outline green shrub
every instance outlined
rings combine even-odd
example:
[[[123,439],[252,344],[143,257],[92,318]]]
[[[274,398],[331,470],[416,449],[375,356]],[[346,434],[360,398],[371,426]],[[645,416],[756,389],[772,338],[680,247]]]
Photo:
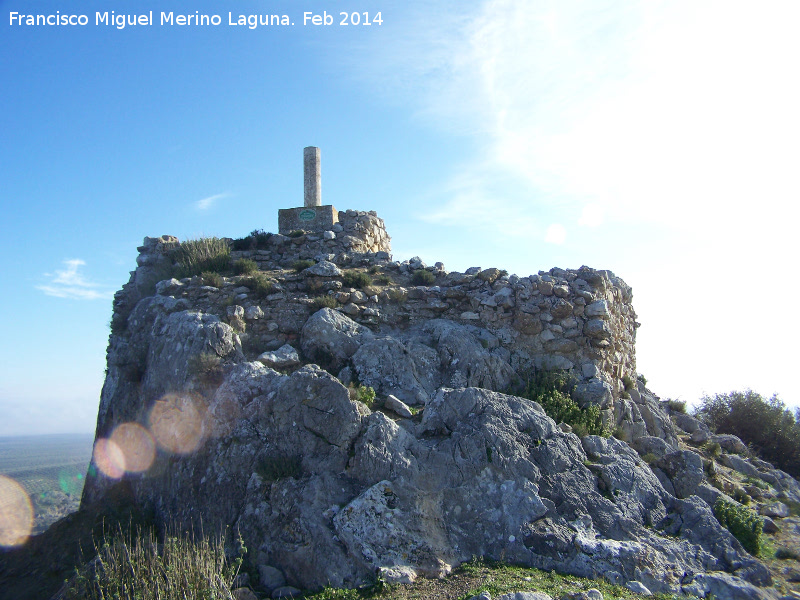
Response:
[[[238,556],[232,561],[226,560],[224,537],[195,539],[195,535],[168,531],[162,543],[151,529],[145,532],[139,531],[126,537],[121,533],[109,540],[107,536],[100,548],[95,547],[98,563],[94,567],[76,571],[75,576],[68,582],[65,596],[66,600],[104,600],[116,598],[178,600],[189,598],[203,598],[209,600],[226,600],[231,598],[231,589],[242,562],[242,554],[247,551],[240,542]]]
[[[384,286],[389,285],[393,282],[390,276],[386,274],[381,274],[374,277],[373,283]]]
[[[186,240],[175,249],[172,256],[179,266],[178,273],[179,278],[196,276],[206,271],[211,271],[219,273],[227,270],[230,265],[230,249],[226,241],[216,237],[207,237],[194,240]]]
[[[298,456],[293,456],[279,454],[270,456],[263,456],[256,462],[255,471],[264,481],[277,481],[281,479],[291,478],[298,479],[302,474],[302,459]]]
[[[295,230],[287,234],[289,238],[297,238],[301,237],[305,235],[305,232],[302,230]]]
[[[201,273],[201,277],[204,285],[220,288],[224,285],[224,281],[222,277],[219,273],[212,271],[205,271]]]
[[[360,385],[361,384],[355,385],[351,384],[348,389],[351,399],[359,401],[365,404],[371,409],[375,406],[376,396],[374,389],[372,387]]]
[[[649,465],[651,465],[655,463],[658,459],[658,458],[654,453],[650,452],[648,452],[641,456],[642,460],[648,464]]]
[[[710,454],[715,457],[720,457],[722,453],[722,449],[720,444],[716,442],[708,441],[703,446],[704,450]]]
[[[312,260],[298,260],[293,263],[292,268],[298,273],[314,265],[316,263]]]
[[[763,527],[763,519],[750,509],[725,500],[723,497],[719,497],[713,507],[714,513],[718,521],[731,532],[742,545],[746,551],[753,555],[758,555],[761,547],[761,538]]]
[[[233,239],[230,244],[231,250],[236,251],[246,251],[251,249],[252,238],[248,236],[249,237],[239,238]]]
[[[647,380],[645,376],[643,374],[639,373],[638,375],[637,373],[637,380],[641,382],[642,384],[646,386],[647,384]]]
[[[747,494],[745,490],[737,487],[734,491],[733,495],[733,499],[743,505],[748,506],[752,503],[752,498]]]
[[[257,249],[267,249],[269,244],[268,243],[273,234],[266,232],[262,229],[255,229],[250,233],[250,237],[252,241],[252,245]]]
[[[560,371],[538,371],[528,382],[525,389],[521,395],[540,404],[547,414],[557,423],[564,422],[571,426],[574,433],[580,437],[588,435],[600,435],[604,437],[609,437],[611,432],[604,426],[602,421],[600,407],[595,404],[582,409],[571,396],[574,391],[574,383],[567,373]]]
[[[733,392],[703,397],[694,415],[704,421],[713,431],[736,435],[755,450],[761,457],[795,477],[800,477],[800,427],[791,411],[786,408],[783,402],[774,396],[767,400],[755,392],[749,390],[742,392]]]
[[[631,397],[629,393],[629,392],[622,390],[619,395],[621,399],[630,399]]]
[[[687,406],[685,401],[675,400],[668,400],[668,406],[671,411],[674,412],[686,414],[687,412]]]
[[[423,286],[428,286],[432,285],[435,281],[435,276],[432,272],[425,269],[418,269],[413,272],[411,279],[411,283],[414,285]]]
[[[353,270],[344,272],[342,278],[342,282],[344,287],[360,289],[367,287],[371,284],[371,278],[366,273],[358,271],[351,271]]]
[[[748,485],[753,486],[762,490],[768,490],[770,486],[764,481],[758,478],[747,476],[749,477],[745,477],[744,482]]]
[[[400,288],[395,287],[387,290],[387,294],[390,300],[398,303],[399,304],[404,304],[408,299],[408,295],[405,291]]]
[[[634,382],[628,374],[622,376],[622,381],[624,386],[624,390],[626,391],[630,391],[634,386]]]
[[[326,295],[314,298],[313,303],[316,310],[324,308],[329,308],[334,309],[337,305],[337,301],[331,296]]]
[[[244,280],[242,283],[253,291],[258,297],[263,298],[271,294],[274,288],[274,283],[269,279],[265,273],[259,272]]]
[[[197,377],[201,382],[209,384],[217,384],[221,383],[223,376],[222,361],[220,357],[215,354],[206,353],[202,353],[191,356],[188,362],[187,369],[189,374]]]
[[[259,270],[258,265],[254,260],[248,259],[240,259],[235,261],[233,265],[234,272],[239,275],[249,275],[255,273]]]
[[[272,235],[272,234],[260,229],[255,229],[246,237],[232,240],[231,245],[231,249],[237,251],[245,251],[257,249],[264,249],[268,248],[268,242]]]

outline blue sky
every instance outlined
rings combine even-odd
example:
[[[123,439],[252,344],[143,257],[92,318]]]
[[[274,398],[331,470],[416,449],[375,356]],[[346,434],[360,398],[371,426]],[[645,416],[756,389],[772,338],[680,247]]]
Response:
[[[777,393],[790,406],[800,405],[800,387],[795,376],[799,328],[790,308],[797,294],[795,225],[800,157],[800,80],[797,75],[799,5],[795,2],[548,2],[535,0],[397,1],[226,1],[0,0],[0,196],[3,205],[0,290],[5,318],[0,356],[0,435],[93,430],[102,380],[113,292],[126,282],[143,237],[171,234],[183,239],[205,235],[239,237],[256,228],[277,230],[277,209],[302,203],[302,147],[314,144],[322,149],[323,201],[342,209],[375,210],[386,221],[397,260],[418,255],[429,264],[441,260],[450,270],[497,266],[524,276],[553,266],[610,268],[632,285],[640,323],[637,362],[656,394],[695,402],[703,394],[750,387],[766,395]],[[88,26],[11,26],[10,13],[53,13],[88,15]],[[220,14],[223,25],[212,27],[160,26],[160,12]],[[235,27],[227,25],[229,14],[288,14],[295,26]],[[95,12],[155,13],[153,26],[96,26]],[[381,13],[382,25],[339,26],[341,12]],[[332,26],[302,26],[304,10],[334,15]]]

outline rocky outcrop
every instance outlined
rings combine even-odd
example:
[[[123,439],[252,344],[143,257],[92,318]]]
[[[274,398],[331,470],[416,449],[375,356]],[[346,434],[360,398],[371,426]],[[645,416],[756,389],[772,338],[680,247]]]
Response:
[[[324,585],[358,586],[380,572],[396,582],[441,575],[477,555],[584,576],[601,577],[654,592],[714,594],[716,598],[761,597],[771,575],[715,520],[704,494],[704,458],[682,447],[675,427],[658,397],[635,380],[635,320],[629,287],[608,271],[556,269],[523,279],[492,268],[448,274],[440,264],[430,269],[418,259],[396,264],[380,253],[324,257],[328,264],[296,274],[282,270],[285,253],[258,255],[274,284],[267,296],[253,294],[241,278],[225,278],[221,287],[204,286],[199,278],[158,282],[150,296],[133,278],[114,303],[119,325],[111,336],[97,431],[100,447],[117,446],[107,457],[97,456],[84,488],[84,501],[98,500],[118,477],[127,477],[137,503],[154,510],[160,521],[237,529],[250,549],[250,578],[310,590]],[[558,426],[538,404],[515,395],[533,369],[564,369],[574,377],[582,403],[599,405],[620,439],[588,436],[582,439]],[[343,287],[347,268],[365,264],[383,280],[364,290]],[[379,400],[371,409],[357,399],[351,381],[374,388]],[[412,285],[419,271],[430,272],[434,285]],[[142,248],[145,255],[173,241],[164,238]],[[792,491],[791,484],[772,472],[758,470]],[[139,436],[113,437],[122,424]],[[293,245],[301,257],[315,239]],[[132,469],[145,454],[149,447],[151,464]],[[328,297],[323,309],[308,291]],[[159,262],[145,257],[143,267]]]

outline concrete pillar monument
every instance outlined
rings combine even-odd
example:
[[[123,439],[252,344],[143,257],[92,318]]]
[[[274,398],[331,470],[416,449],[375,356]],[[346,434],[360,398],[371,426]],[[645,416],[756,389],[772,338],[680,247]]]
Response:
[[[295,208],[279,209],[278,213],[279,229],[279,234],[288,235],[300,231],[319,233],[330,231],[338,221],[338,212],[333,205],[322,205],[321,196],[321,153],[318,147],[309,146],[304,148],[303,153],[304,187],[304,206]]]
[[[304,206],[309,207],[322,206],[321,197],[321,157],[320,148],[316,147],[306,147],[303,154],[304,160]]]

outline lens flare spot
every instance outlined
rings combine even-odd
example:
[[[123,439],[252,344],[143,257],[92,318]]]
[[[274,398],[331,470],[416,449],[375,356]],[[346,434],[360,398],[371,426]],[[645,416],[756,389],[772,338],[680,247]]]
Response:
[[[155,443],[149,432],[139,424],[130,422],[119,425],[113,432],[110,439],[123,453],[125,468],[128,472],[142,472],[147,470],[152,464],[155,457]]]
[[[185,454],[192,452],[197,449],[203,440],[203,418],[205,411],[205,406],[200,398],[187,394],[166,394],[154,404],[150,412],[149,419],[150,430],[159,446],[174,453]]]
[[[115,479],[121,478],[124,474],[126,469],[124,453],[116,443],[109,439],[105,438],[100,438],[95,444],[93,456],[94,463],[101,472],[108,477]]]
[[[0,476],[0,546],[7,547],[18,546],[24,543],[30,535],[32,529],[34,515],[33,508],[28,495],[20,484],[8,477]]]

